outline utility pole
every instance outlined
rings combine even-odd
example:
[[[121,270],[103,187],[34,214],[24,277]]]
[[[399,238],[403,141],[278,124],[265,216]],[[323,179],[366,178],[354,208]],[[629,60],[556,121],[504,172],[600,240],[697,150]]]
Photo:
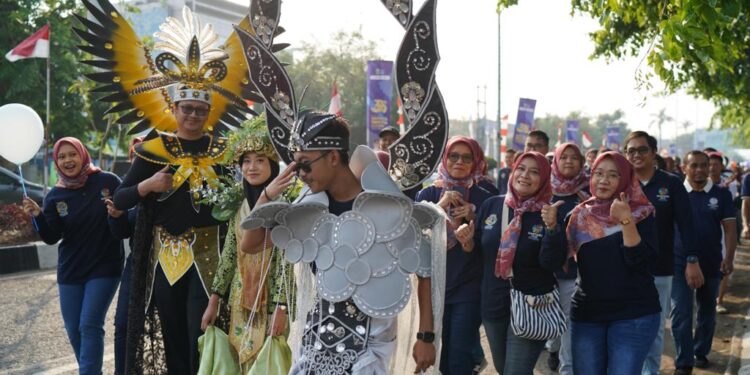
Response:
[[[497,13],[497,20],[498,26],[497,35],[498,39],[497,46],[498,53],[497,58],[497,110],[496,118],[497,124],[497,133],[498,145],[495,145],[493,152],[495,160],[499,160],[499,150],[503,141],[502,136],[502,126],[501,95],[501,27],[501,14]]]

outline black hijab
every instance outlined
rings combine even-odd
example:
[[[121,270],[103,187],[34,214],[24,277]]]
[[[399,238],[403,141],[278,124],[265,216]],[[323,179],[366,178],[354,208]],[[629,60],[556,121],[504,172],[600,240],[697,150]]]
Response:
[[[259,197],[263,194],[263,190],[269,185],[271,181],[279,175],[280,171],[280,167],[278,162],[274,161],[269,158],[265,158],[268,160],[271,170],[271,174],[267,180],[260,185],[256,186],[251,185],[244,177],[242,178],[245,197],[249,205],[250,209],[253,209]],[[241,162],[244,157],[244,153],[240,160],[240,169],[241,167]]]

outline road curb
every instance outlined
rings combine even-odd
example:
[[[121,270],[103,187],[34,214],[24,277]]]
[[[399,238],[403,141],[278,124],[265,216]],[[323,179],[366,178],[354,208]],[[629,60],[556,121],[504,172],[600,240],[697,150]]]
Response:
[[[0,274],[7,274],[25,271],[41,270],[55,268],[57,265],[58,257],[57,244],[51,245],[39,241],[21,245],[0,247]]]

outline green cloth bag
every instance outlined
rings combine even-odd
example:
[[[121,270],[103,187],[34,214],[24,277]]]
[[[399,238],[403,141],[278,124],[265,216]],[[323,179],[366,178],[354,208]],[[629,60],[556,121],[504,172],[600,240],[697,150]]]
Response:
[[[198,349],[200,353],[200,362],[198,371],[198,375],[240,375],[240,369],[238,364],[233,355],[231,346],[227,334],[213,326],[209,326],[204,334],[198,338]]]
[[[270,336],[266,338],[263,346],[259,352],[255,362],[246,375],[287,375],[290,369],[292,362],[292,357],[291,350],[288,345],[284,336]]]

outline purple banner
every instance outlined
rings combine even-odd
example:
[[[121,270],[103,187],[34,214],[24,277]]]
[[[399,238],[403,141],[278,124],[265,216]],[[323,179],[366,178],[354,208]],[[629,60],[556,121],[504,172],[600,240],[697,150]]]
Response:
[[[580,129],[580,124],[578,120],[567,120],[566,125],[566,142],[571,142],[580,145],[579,139],[580,139],[579,131]]]
[[[379,132],[385,127],[391,125],[390,112],[392,97],[392,79],[393,61],[367,61],[367,113],[366,117],[367,135],[367,142],[370,147],[373,147],[379,137]]]
[[[607,137],[606,147],[611,150],[615,151],[619,151],[621,147],[620,131],[620,127],[618,126],[616,127],[607,127],[606,133]]]
[[[515,150],[523,150],[525,147],[526,138],[533,128],[533,124],[536,101],[535,99],[520,98],[515,128],[513,133],[512,146]]]
[[[678,152],[676,144],[672,143],[669,146],[669,155],[671,156],[675,156],[679,153]]]

